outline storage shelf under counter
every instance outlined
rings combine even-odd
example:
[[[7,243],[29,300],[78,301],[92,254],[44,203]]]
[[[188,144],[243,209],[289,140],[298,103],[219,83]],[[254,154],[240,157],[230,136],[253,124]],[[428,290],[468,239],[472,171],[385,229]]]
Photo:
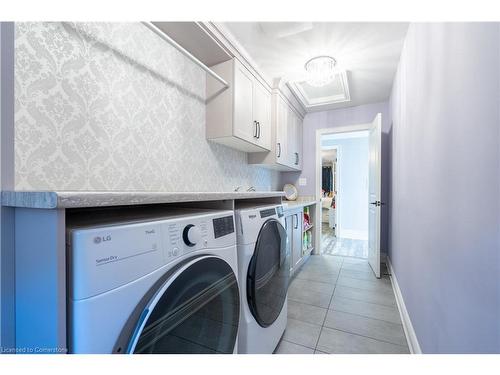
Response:
[[[124,212],[141,211],[141,214],[176,208],[200,208],[224,210],[232,210],[244,204],[280,204],[285,193],[278,191],[238,192],[138,192],[33,191],[2,191],[3,214],[2,219],[2,241],[7,245],[5,259],[11,259],[12,276],[10,282],[13,286],[12,307],[15,311],[12,324],[16,347],[25,350],[40,348],[52,348],[54,353],[65,353],[67,349],[67,299],[68,269],[66,231],[68,224],[85,216],[85,220],[97,220]]]
[[[317,201],[310,199],[304,199],[296,201],[283,201],[282,204],[284,209],[286,230],[289,238],[289,242],[291,257],[291,273],[293,277],[297,272],[312,254],[319,254],[319,247],[317,244],[318,233],[317,235],[316,214],[318,205]],[[307,214],[308,222],[305,222],[304,218]]]

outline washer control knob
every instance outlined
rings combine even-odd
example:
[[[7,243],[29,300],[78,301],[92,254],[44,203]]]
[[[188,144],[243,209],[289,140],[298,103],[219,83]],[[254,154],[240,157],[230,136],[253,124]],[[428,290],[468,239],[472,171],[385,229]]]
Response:
[[[191,224],[189,224],[184,228],[183,233],[183,240],[186,245],[191,247],[194,246],[201,241],[202,238],[200,230],[195,226]]]

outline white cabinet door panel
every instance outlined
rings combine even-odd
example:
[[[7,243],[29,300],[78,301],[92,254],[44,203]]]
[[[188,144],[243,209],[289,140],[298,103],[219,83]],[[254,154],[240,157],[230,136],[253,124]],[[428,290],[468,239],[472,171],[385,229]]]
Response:
[[[235,135],[252,143],[256,143],[256,127],[253,116],[254,109],[253,108],[253,76],[245,69],[237,64],[235,64],[234,103],[234,119],[233,130]]]
[[[277,102],[277,106],[276,113],[277,117],[276,122],[276,159],[278,163],[288,165],[287,154],[288,150],[287,129],[287,106],[283,99],[278,96]]]
[[[269,150],[271,147],[271,110],[270,106],[271,102],[271,97],[268,91],[256,80],[254,80],[253,87],[253,93],[254,111],[253,118],[257,123],[257,143],[261,146]]]

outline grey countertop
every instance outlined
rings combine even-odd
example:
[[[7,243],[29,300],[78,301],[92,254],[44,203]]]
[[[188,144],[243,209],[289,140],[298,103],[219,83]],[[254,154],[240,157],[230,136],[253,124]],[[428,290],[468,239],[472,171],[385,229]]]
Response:
[[[314,200],[302,200],[290,201],[284,200],[282,201],[282,205],[286,211],[286,209],[291,209],[295,208],[300,207],[310,206],[318,203],[318,201]]]
[[[249,199],[277,197],[283,197],[285,192],[277,191],[235,192],[149,192],[143,191],[139,192],[133,191],[3,191],[1,198],[3,206],[46,209],[96,207],[130,205],[155,204],[185,202]]]

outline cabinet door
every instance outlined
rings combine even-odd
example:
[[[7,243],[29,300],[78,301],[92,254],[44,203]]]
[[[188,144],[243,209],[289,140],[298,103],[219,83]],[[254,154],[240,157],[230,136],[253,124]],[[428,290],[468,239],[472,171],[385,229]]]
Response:
[[[295,133],[295,148],[297,155],[297,164],[294,166],[300,170],[302,169],[302,164],[303,154],[302,150],[303,142],[302,143],[303,137],[303,127],[301,118],[298,116],[296,116]]]
[[[288,106],[287,111],[287,146],[286,148],[287,152],[286,157],[287,155],[287,165],[291,167],[295,167],[295,123],[294,118],[295,114]]]
[[[258,127],[257,132],[257,144],[266,149],[271,150],[271,98],[270,94],[261,83],[254,79],[253,93],[254,111],[253,118],[257,123]]]
[[[277,98],[276,111],[277,111],[276,116],[276,161],[281,164],[288,165],[288,156],[287,151],[288,147],[287,132],[287,120],[288,114],[287,112],[288,108],[286,104],[283,99],[278,96]]]
[[[256,143],[256,127],[253,116],[253,76],[243,67],[236,63],[235,62],[234,93],[234,115],[233,132],[236,136],[252,143]]]
[[[297,212],[299,213],[294,214],[293,225],[293,230],[292,253],[292,259],[293,269],[297,266],[300,261],[302,257],[302,233],[303,221],[302,212]]]
[[[290,216],[285,217],[285,228],[287,235],[287,252],[289,255],[291,260],[290,263],[290,270],[292,270],[294,265],[292,256],[293,240],[293,231],[294,219],[294,215],[290,215]]]

